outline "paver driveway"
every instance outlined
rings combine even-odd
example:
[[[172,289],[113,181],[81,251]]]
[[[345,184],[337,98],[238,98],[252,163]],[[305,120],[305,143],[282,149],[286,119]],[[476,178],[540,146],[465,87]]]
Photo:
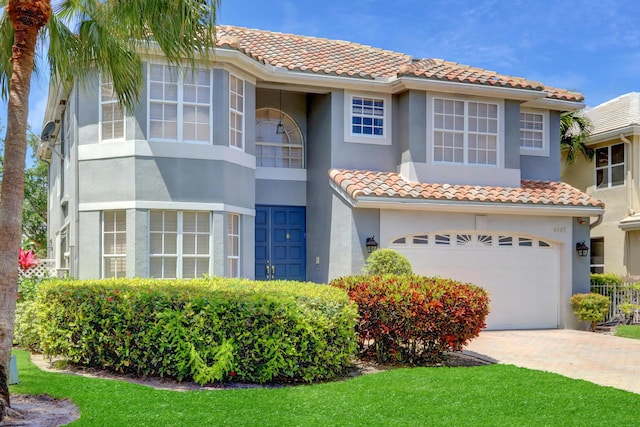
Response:
[[[583,331],[569,330],[535,330],[531,331],[484,331],[465,349],[484,358],[489,358],[503,364],[510,364],[527,368],[557,373],[567,377],[586,380],[601,385],[610,386],[640,394],[640,340],[624,338]]]

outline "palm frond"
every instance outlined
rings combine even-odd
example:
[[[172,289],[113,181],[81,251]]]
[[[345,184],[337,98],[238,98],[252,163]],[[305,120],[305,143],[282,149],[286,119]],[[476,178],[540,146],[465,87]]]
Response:
[[[581,154],[586,160],[591,161],[594,155],[594,150],[586,144],[591,133],[592,125],[589,119],[580,111],[574,111],[568,112],[562,114],[560,120],[560,137],[561,149],[566,152],[566,160],[567,164],[572,164],[575,160],[577,155]]]
[[[3,99],[7,98],[9,91],[9,83],[12,70],[12,65],[11,61],[13,40],[14,36],[14,29],[7,14],[3,13],[0,19],[0,93]]]

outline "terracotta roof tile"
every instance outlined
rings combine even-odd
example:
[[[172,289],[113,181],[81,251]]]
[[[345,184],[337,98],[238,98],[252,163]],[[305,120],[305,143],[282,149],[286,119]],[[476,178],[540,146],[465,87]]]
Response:
[[[464,185],[436,184],[409,182],[397,173],[356,170],[331,169],[329,173],[330,179],[355,200],[363,196],[368,197],[375,196],[389,198],[397,198],[423,200],[447,200],[492,203],[503,203],[604,208],[604,203],[588,195],[565,183],[559,182],[535,180],[521,180],[521,187],[516,188]]]
[[[230,26],[219,26],[217,30],[217,46],[235,49],[260,63],[295,71],[368,79],[410,76],[427,79],[524,89],[543,92],[547,98],[580,102],[585,98],[579,93],[545,86],[541,83],[523,78],[510,76],[487,70],[438,59],[425,59],[415,60],[409,55],[346,41],[333,40]]]

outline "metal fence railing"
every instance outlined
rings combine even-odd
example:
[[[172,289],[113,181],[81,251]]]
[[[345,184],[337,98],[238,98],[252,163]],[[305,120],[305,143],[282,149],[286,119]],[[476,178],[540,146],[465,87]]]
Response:
[[[605,320],[607,322],[623,320],[627,317],[621,308],[629,308],[628,304],[635,305],[635,308],[632,307],[631,319],[633,323],[640,323],[640,285],[636,283],[629,283],[606,285],[608,284],[597,284],[591,283],[591,292],[600,294],[609,297],[611,301],[609,312]]]

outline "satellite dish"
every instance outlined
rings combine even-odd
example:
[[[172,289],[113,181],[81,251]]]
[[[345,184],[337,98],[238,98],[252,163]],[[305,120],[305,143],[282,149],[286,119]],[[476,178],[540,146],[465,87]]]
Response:
[[[43,141],[49,141],[52,135],[55,130],[56,125],[54,121],[48,121],[43,128],[40,138]]]

